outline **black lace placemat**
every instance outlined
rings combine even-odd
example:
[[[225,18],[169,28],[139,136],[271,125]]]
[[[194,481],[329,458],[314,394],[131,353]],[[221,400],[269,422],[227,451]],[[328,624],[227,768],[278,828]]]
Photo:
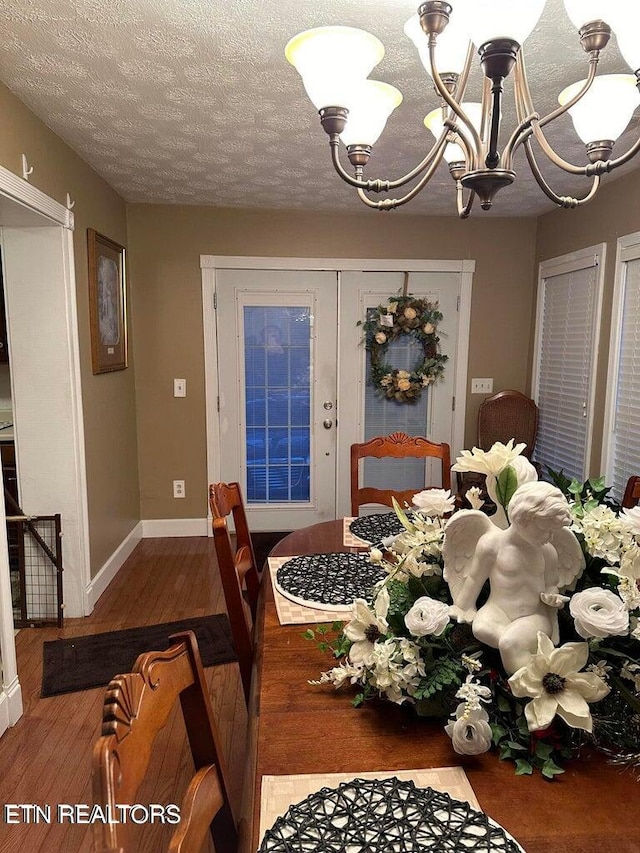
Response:
[[[449,795],[430,788],[417,788],[414,783],[391,778],[382,780],[355,780],[341,784],[335,788],[324,788],[289,809],[264,836],[258,853],[314,853],[319,850],[325,853],[386,853],[391,850],[395,853],[459,853],[465,851],[476,853],[523,853],[522,847],[504,830],[484,814],[473,809],[468,803],[452,799]]]
[[[276,585],[282,594],[294,601],[304,605],[328,610],[349,608],[355,598],[362,598],[371,601],[373,586],[386,576],[386,572],[378,565],[371,563],[367,554],[331,553],[295,557],[283,564],[276,572]]]
[[[380,543],[385,537],[397,535],[403,532],[404,528],[395,513],[389,513],[372,515],[354,519],[349,526],[351,533],[363,540],[372,544]]]

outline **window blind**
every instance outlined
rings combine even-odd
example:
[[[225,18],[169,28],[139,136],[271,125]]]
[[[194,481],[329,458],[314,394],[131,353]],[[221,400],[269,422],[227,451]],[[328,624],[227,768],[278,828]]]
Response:
[[[592,375],[592,358],[595,329],[597,297],[597,265],[593,254],[589,262],[585,260],[579,268],[568,268],[544,278],[542,283],[543,291],[538,333],[538,364],[536,398],[539,409],[539,427],[536,445],[535,458],[545,473],[547,466],[556,471],[564,471],[565,475],[581,480],[585,477]]]
[[[620,500],[623,495],[627,481],[630,476],[640,474],[640,258],[625,262],[623,300],[618,357],[618,369],[613,427],[613,458],[609,473],[613,495]]]

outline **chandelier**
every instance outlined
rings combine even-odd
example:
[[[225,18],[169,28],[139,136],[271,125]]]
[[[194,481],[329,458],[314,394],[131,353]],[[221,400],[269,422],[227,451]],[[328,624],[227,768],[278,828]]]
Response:
[[[414,42],[425,69],[431,77],[440,103],[423,121],[436,140],[422,161],[404,176],[394,180],[367,179],[364,174],[373,148],[393,110],[402,102],[402,95],[394,86],[367,78],[384,54],[384,46],[374,35],[352,27],[321,27],[300,33],[289,41],[284,54],[302,76],[307,93],[319,112],[321,124],[328,136],[333,164],[341,178],[356,189],[361,200],[372,209],[390,210],[410,202],[429,182],[443,158],[456,185],[457,210],[462,219],[470,214],[476,195],[484,211],[489,209],[497,192],[515,182],[514,155],[522,147],[535,180],[549,199],[563,208],[574,208],[594,198],[603,175],[627,163],[640,151],[640,139],[624,154],[612,159],[615,141],[625,130],[640,101],[640,0],[562,0],[589,60],[586,78],[562,90],[557,108],[543,117],[535,109],[527,77],[523,44],[536,27],[546,0],[430,0],[405,24],[404,31]],[[556,153],[545,134],[545,128],[568,111],[586,148],[585,164],[572,164]],[[550,185],[538,165],[538,148],[556,166],[570,174],[590,178],[589,189],[582,198],[559,195]],[[620,51],[635,74],[596,75],[601,52],[607,45],[615,29]],[[513,73],[516,125],[507,133],[502,126],[503,83]],[[464,100],[476,45],[484,78],[480,103]],[[416,181],[401,197],[371,198],[379,193],[388,194]],[[353,175],[341,164],[340,144],[344,144]]]

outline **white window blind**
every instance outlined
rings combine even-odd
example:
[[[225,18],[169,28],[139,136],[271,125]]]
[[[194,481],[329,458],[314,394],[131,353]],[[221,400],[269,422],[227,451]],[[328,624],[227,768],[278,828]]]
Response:
[[[612,486],[613,496],[622,499],[628,477],[640,474],[640,258],[624,262],[623,279],[622,308],[620,318],[617,379],[615,393],[615,406],[613,415],[612,446],[611,461],[608,467],[608,480]]]
[[[539,427],[534,457],[545,473],[547,467],[583,481],[586,475],[587,455],[589,450],[592,390],[593,358],[599,302],[598,258],[594,253],[587,258],[569,263],[560,263],[548,269],[542,280],[538,314],[536,387],[534,393],[539,409]]]

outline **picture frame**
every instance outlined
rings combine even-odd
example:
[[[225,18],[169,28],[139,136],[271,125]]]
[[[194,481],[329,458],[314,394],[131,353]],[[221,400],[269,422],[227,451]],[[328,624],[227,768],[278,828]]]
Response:
[[[90,325],[93,374],[100,374],[127,369],[127,332],[125,247],[90,228],[87,231],[88,248]]]

